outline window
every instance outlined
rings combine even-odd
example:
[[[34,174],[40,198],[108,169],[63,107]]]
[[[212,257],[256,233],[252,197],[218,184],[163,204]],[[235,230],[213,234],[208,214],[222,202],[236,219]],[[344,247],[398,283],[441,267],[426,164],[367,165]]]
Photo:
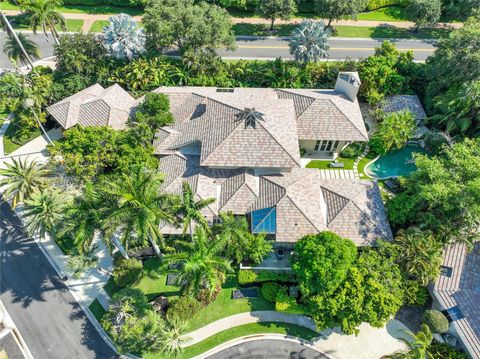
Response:
[[[452,276],[453,268],[447,266],[443,266],[443,264],[440,268],[440,275],[451,278],[450,277]]]
[[[335,142],[331,150],[332,151],[336,151],[338,147],[339,143],[339,141],[335,141]]]
[[[234,92],[234,88],[218,88],[217,87],[216,92],[228,93],[232,93]]]
[[[257,233],[276,234],[276,207],[270,207],[268,208],[261,209],[252,212],[251,219],[251,223],[252,233]]]
[[[322,141],[318,140],[317,139],[314,150],[317,151],[319,150],[320,145]]]
[[[450,308],[443,311],[442,313],[445,314],[445,315],[450,322],[451,322],[465,318],[465,317],[462,312],[458,306],[457,306]]]

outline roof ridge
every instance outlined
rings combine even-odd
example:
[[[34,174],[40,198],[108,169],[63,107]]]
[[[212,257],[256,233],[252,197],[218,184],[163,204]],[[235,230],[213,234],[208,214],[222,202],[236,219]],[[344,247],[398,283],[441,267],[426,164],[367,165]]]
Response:
[[[232,176],[222,183],[221,188],[222,188],[224,184],[226,184],[233,178],[240,175],[241,176],[243,176],[243,180],[240,184],[233,192],[228,199],[225,200],[221,207],[223,208],[230,198],[231,199],[235,195],[242,186],[245,181],[245,172]],[[222,192],[220,196],[221,198],[223,194],[223,189]]]
[[[297,119],[315,102],[316,98],[312,96],[305,95],[297,93],[282,89],[276,89],[273,91],[277,91],[282,92],[296,96],[299,96],[307,98],[312,100],[312,104],[311,102],[298,116],[296,114],[296,119]],[[293,101],[293,97],[291,100]],[[295,108],[295,103],[294,106]]]
[[[352,200],[351,199],[344,208],[338,213],[342,212],[345,207],[347,207],[348,204],[351,203],[362,213],[364,214],[368,214],[363,210]],[[384,234],[384,231],[369,217],[371,216],[367,216],[369,222],[373,224],[373,225],[380,233]]]
[[[298,165],[300,165],[300,162],[297,162],[289,152],[283,147],[275,136],[264,126],[259,122],[258,123],[270,136],[270,137],[274,139],[274,140],[285,153]]]
[[[349,116],[346,116],[344,112],[338,106],[336,102],[331,99],[328,99],[341,113],[346,120],[358,131],[358,133],[368,141],[368,134],[367,137],[365,137],[359,128],[350,120]],[[363,117],[362,115],[362,119],[363,121]]]
[[[317,227],[310,219],[295,203],[288,194],[287,192],[284,197],[287,197],[291,204],[295,206],[299,212],[303,215],[312,226],[320,232],[322,229]]]
[[[333,221],[339,214],[348,204],[351,200],[344,196],[327,188],[326,188],[321,185],[320,184],[321,189],[329,192],[346,200],[346,202],[344,206],[342,206],[340,210],[336,213],[334,217],[331,218],[327,225]],[[327,216],[326,220],[328,220],[328,214],[327,212]],[[327,210],[329,210],[328,205],[327,203]]]

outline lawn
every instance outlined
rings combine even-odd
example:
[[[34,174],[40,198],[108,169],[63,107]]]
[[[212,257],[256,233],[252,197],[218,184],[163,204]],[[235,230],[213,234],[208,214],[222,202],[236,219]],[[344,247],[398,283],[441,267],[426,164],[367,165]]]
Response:
[[[7,129],[3,138],[4,149],[4,153],[7,155],[11,153],[19,148],[28,142],[41,135],[40,129],[38,129],[32,133],[30,137],[24,141],[20,143],[13,142],[12,137],[14,133],[13,132],[13,128],[14,128],[11,124]]]
[[[230,275],[222,287],[222,289],[215,301],[200,310],[200,312],[195,315],[189,323],[187,331],[191,331],[204,326],[207,324],[222,318],[236,314],[246,312],[264,310],[274,310],[274,303],[265,300],[261,295],[259,290],[258,298],[242,299],[232,299],[232,292],[238,288],[236,276]]]
[[[75,32],[80,31],[83,25],[84,21],[85,20],[79,19],[66,19],[66,25],[67,31],[71,32]],[[24,21],[20,22],[16,16],[7,16],[7,17],[11,23],[11,24],[14,29],[25,30],[31,30],[30,24]],[[56,29],[59,31],[63,30],[57,24]],[[42,33],[41,29],[37,29],[37,33]],[[50,37],[50,31],[46,31],[49,35]]]
[[[104,26],[107,26],[111,23],[107,20],[96,20],[92,25],[89,31],[92,32],[100,32],[102,31]]]
[[[309,340],[311,340],[319,335],[318,334],[306,328],[286,323],[279,323],[266,322],[262,323],[254,323],[242,325],[219,333],[204,340],[194,345],[185,348],[179,358],[186,359],[194,357],[211,349],[221,344],[239,337],[250,335],[268,333],[273,333],[287,335]],[[142,357],[146,359],[159,359],[162,357],[157,353],[147,353]]]
[[[330,166],[331,161],[319,160],[313,160],[309,162],[306,166],[306,168],[314,168],[332,170],[330,169],[349,170],[353,170],[354,159],[353,159],[338,157],[336,161],[344,163],[344,167],[342,168],[335,168]]]
[[[361,179],[371,179],[370,177],[366,175],[364,170],[366,165],[373,160],[376,156],[369,152],[366,156],[359,161],[358,166],[357,168]]]
[[[119,6],[107,5],[100,5],[96,6],[88,5],[67,5],[55,8],[60,12],[65,13],[93,14],[111,14],[126,13],[132,15],[141,15],[143,11],[141,8],[123,7]],[[19,10],[21,9],[17,6],[8,2],[0,2],[0,9],[5,10]]]
[[[357,15],[357,20],[378,21],[392,21],[390,22],[399,21],[409,21],[405,7],[395,6],[388,6],[390,7],[385,7],[371,11],[361,13]]]
[[[100,322],[102,318],[106,312],[105,310],[98,300],[99,299],[96,299],[90,304],[89,309],[97,320]]]

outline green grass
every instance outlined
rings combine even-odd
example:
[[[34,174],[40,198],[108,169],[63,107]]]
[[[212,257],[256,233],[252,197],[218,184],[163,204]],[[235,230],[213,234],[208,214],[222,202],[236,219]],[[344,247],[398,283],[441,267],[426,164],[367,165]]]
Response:
[[[406,11],[405,7],[395,6],[390,6],[370,11],[361,13],[357,15],[357,20],[378,21],[388,21],[392,22],[399,21],[409,21]]]
[[[143,10],[139,8],[125,7],[109,5],[100,5],[96,6],[88,5],[67,5],[65,6],[57,7],[57,11],[64,13],[92,14],[111,14],[126,13],[133,16],[142,14]],[[21,9],[17,6],[8,2],[0,2],[0,9],[5,10],[19,10]]]
[[[361,179],[371,179],[370,177],[365,174],[365,166],[375,158],[375,157],[370,151],[366,156],[359,161],[358,166],[357,168]]]
[[[332,161],[317,160],[313,160],[308,163],[306,167],[306,168],[310,168],[327,169],[327,170],[331,169],[348,170],[352,170],[353,168],[354,159],[344,158],[338,157],[336,161],[344,163],[344,167],[343,168],[339,168],[331,167],[330,164]]]
[[[158,258],[154,257],[147,260],[144,264],[144,273],[142,278],[138,284],[134,287],[141,290],[147,297],[150,300],[157,296],[161,294],[169,298],[169,300],[178,298],[179,292],[179,288],[175,286],[171,286],[166,284],[166,280],[167,274],[163,266],[162,267]]]
[[[80,31],[83,25],[84,21],[85,20],[79,19],[65,19],[67,31],[71,32],[75,32]],[[7,17],[11,23],[11,24],[14,29],[23,30],[31,30],[31,27],[29,23],[23,22],[19,22],[17,17],[15,16],[7,16]],[[62,31],[62,29],[57,25],[56,27],[57,31]],[[37,29],[37,33],[42,33],[41,29]],[[47,33],[50,37],[50,31],[47,31]]]
[[[104,26],[108,26],[110,22],[107,20],[96,20],[92,25],[89,31],[92,32],[100,32],[102,31]]]
[[[246,312],[264,310],[274,310],[274,304],[264,299],[261,295],[260,290],[257,298],[236,299],[232,299],[232,292],[238,288],[236,276],[230,275],[222,287],[222,289],[215,301],[203,308],[195,315],[189,323],[188,332],[204,326],[207,324],[222,318],[236,314]]]
[[[242,325],[219,333],[204,340],[194,345],[185,348],[179,358],[184,359],[192,358],[205,352],[221,344],[234,339],[248,335],[271,333],[287,335],[305,339],[310,341],[319,335],[317,333],[306,328],[295,325],[284,323],[279,323],[266,322],[262,323],[255,323]],[[159,359],[163,357],[157,353],[147,353],[142,357],[146,359]]]
[[[89,309],[97,320],[100,322],[106,312],[105,310],[98,300],[99,299],[96,299],[90,304]]]
[[[32,133],[30,137],[24,141],[20,142],[21,143],[14,142],[12,138],[14,134],[14,128],[11,124],[7,129],[4,136],[3,140],[4,148],[4,153],[7,155],[13,152],[28,142],[41,135],[41,133],[39,129],[38,129]]]
[[[112,275],[108,280],[104,287],[104,289],[111,298],[116,292],[117,292],[122,289],[116,285],[114,281]]]

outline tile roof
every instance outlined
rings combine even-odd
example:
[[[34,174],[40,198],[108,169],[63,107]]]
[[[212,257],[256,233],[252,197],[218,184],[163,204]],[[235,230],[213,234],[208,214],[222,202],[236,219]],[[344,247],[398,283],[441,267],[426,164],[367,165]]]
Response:
[[[384,112],[390,113],[397,112],[403,110],[409,110],[417,121],[422,120],[428,118],[425,112],[418,96],[416,95],[393,95],[385,98],[382,104],[382,108]]]
[[[118,85],[115,84],[105,89],[100,84],[95,84],[59,102],[47,107],[47,111],[65,130],[78,124],[82,126],[110,126],[116,129],[123,129],[130,115],[132,108],[136,105],[137,101]]]
[[[466,245],[460,244],[450,245],[445,251],[444,255],[443,266],[452,268],[452,273],[450,277],[442,275],[438,278],[433,287],[433,294],[441,305],[443,309],[447,309],[458,306],[466,318],[454,321],[451,323],[472,358],[476,359],[480,359],[480,243],[476,243],[469,254]]]

